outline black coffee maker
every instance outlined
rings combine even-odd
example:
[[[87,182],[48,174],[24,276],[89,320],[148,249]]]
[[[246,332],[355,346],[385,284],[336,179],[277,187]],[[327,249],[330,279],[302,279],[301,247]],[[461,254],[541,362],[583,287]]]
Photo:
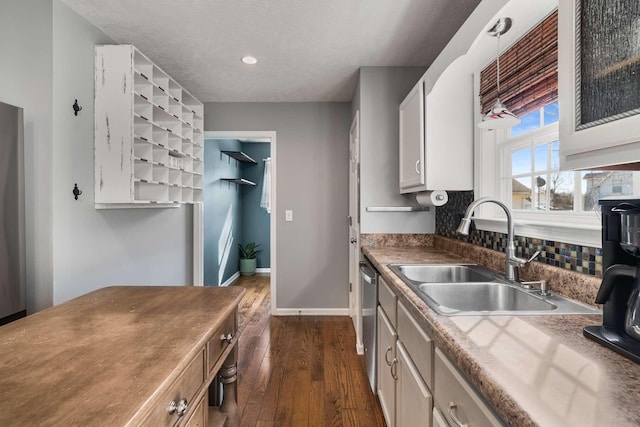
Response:
[[[603,325],[585,327],[583,331],[585,336],[640,364],[640,318],[638,314],[640,306],[640,244],[640,199],[622,198],[607,198],[599,200],[602,216],[602,237],[603,279],[595,302],[603,305]]]

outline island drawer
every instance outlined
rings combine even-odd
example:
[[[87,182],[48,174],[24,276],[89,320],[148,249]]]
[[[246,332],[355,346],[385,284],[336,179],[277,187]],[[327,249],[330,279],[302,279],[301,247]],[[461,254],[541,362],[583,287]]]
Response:
[[[189,417],[198,403],[193,401],[205,380],[205,354],[203,348],[189,363],[177,380],[164,392],[161,395],[156,406],[145,420],[143,425],[148,426],[173,425],[179,420],[184,417]],[[180,415],[178,410],[170,411],[169,408],[173,401],[177,405],[185,398],[189,409],[184,414]]]
[[[214,333],[208,344],[208,370],[211,372],[222,354],[230,344],[237,333],[237,308],[224,320],[219,328]]]

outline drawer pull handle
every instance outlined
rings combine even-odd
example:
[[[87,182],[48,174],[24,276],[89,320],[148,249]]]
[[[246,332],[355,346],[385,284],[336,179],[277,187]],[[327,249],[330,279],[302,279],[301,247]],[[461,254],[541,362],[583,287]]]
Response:
[[[230,333],[228,334],[223,334],[220,339],[228,344],[230,344],[231,343],[233,339],[233,335]]]
[[[392,348],[391,346],[388,346],[385,353],[385,361],[389,367],[390,365],[391,367],[391,362],[388,357],[389,353],[391,352]]]
[[[469,427],[469,424],[461,422],[458,418],[456,414],[457,410],[457,404],[453,402],[449,402],[448,412],[455,425],[461,427]]]
[[[177,401],[173,400],[169,403],[167,410],[170,415],[173,415],[174,413],[179,417],[180,417],[184,416],[188,409],[188,404],[187,399],[183,398],[176,403],[176,402]]]
[[[420,170],[419,168],[420,164],[420,160],[417,160],[415,166],[415,170],[418,175],[420,175]]]
[[[397,368],[396,368],[398,360],[397,359],[395,357],[391,363],[390,368],[392,378],[397,381],[398,380],[397,373]]]

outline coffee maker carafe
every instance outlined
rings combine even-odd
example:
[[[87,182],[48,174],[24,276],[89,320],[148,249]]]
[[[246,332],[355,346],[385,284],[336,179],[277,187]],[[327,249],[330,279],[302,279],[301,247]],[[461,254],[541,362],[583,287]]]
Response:
[[[599,326],[590,326],[583,328],[584,335],[640,364],[640,199],[603,199],[599,201],[602,214],[602,233],[603,279],[595,302],[603,305],[603,324]]]

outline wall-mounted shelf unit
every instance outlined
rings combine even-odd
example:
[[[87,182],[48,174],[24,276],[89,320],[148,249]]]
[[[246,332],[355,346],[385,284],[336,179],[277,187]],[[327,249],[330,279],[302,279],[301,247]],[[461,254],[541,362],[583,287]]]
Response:
[[[221,150],[221,158],[223,153],[224,154],[236,160],[236,165],[238,162],[247,163],[253,165],[257,165],[256,161],[246,154],[240,151]],[[256,186],[256,183],[252,182],[252,181],[240,178],[221,178],[222,181],[226,181],[229,183],[236,183],[236,189],[238,185]]]
[[[177,206],[183,203],[198,203],[202,202],[203,172],[203,104],[176,82],[132,45],[98,45],[95,49],[95,197],[96,208]]]
[[[256,161],[246,154],[240,151],[235,151],[221,150],[221,154],[222,153],[240,162],[246,163],[257,164],[257,161]]]

